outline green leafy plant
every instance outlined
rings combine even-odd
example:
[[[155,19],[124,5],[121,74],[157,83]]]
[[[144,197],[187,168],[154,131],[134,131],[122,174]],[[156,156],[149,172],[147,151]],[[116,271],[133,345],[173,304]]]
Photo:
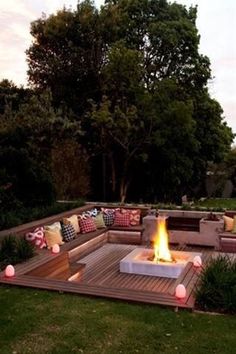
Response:
[[[212,258],[202,272],[200,277],[200,281],[197,288],[196,293],[196,301],[199,307],[205,310],[232,313],[236,313],[236,260],[231,258],[226,255],[220,255],[216,258]]]
[[[2,241],[1,240],[0,255],[0,260],[3,261],[14,260],[17,258],[16,247],[16,237],[13,235],[9,235],[5,237],[4,237]]]
[[[34,256],[34,246],[29,242],[22,237],[20,237],[17,239],[16,246],[16,251],[18,258],[18,259],[22,260],[26,260]]]
[[[20,237],[16,235],[8,235],[3,238],[0,244],[0,268],[1,270],[5,268],[8,264],[12,264],[13,265],[17,263],[19,263],[33,257],[34,253],[34,247],[27,241],[22,237]]]

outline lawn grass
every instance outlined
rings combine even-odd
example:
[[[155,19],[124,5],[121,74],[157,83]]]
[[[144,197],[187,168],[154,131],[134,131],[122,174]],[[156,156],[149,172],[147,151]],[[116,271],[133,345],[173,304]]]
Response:
[[[1,286],[0,291],[0,342],[1,354],[49,353],[56,354],[63,353],[110,354],[125,353],[130,354],[135,353],[150,354],[162,353],[167,354],[182,353],[214,353],[225,354],[235,353],[236,341],[235,331],[236,325],[236,318],[232,316],[219,316],[191,313],[184,310],[176,313],[172,310],[150,305],[130,304],[123,302],[83,297],[75,295],[52,292]]]
[[[210,198],[202,201],[198,201],[193,204],[193,207],[202,207],[212,209],[219,209],[236,210],[236,198]]]

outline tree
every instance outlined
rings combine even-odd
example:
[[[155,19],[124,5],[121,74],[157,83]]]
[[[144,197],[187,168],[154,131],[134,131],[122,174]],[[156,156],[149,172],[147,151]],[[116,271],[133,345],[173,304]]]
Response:
[[[81,114],[84,110],[86,106],[88,98],[96,99],[99,94],[99,73],[102,65],[103,49],[103,43],[100,37],[99,28],[99,20],[98,11],[91,1],[88,0],[78,4],[76,11],[65,9],[58,11],[56,15],[51,15],[48,19],[44,16],[31,24],[31,31],[34,41],[27,52],[29,68],[28,72],[29,78],[29,82],[35,87],[41,89],[50,88],[52,93],[54,102],[57,106],[64,102],[76,112]]]
[[[199,36],[196,26],[197,8],[191,6],[189,10],[184,6],[162,0],[107,0],[99,12],[90,0],[80,3],[75,11],[65,9],[47,18],[42,18],[32,24],[31,32],[35,40],[27,52],[29,65],[29,79],[34,86],[42,89],[48,86],[52,91],[54,102],[57,106],[63,101],[76,113],[78,122],[82,121],[85,132],[84,146],[90,151],[91,160],[102,155],[104,165],[108,166],[106,183],[111,182],[111,191],[115,199],[119,196],[124,202],[132,182],[136,187],[136,196],[143,191],[151,199],[171,199],[179,197],[184,191],[187,185],[193,189],[205,176],[208,161],[218,161],[228,150],[233,138],[232,131],[224,123],[220,105],[209,97],[207,83],[211,76],[209,59],[199,53]],[[143,188],[143,177],[147,183]]]
[[[30,89],[26,89],[22,87],[17,87],[13,82],[6,79],[3,79],[0,83],[0,114],[3,114],[7,106],[11,106],[12,110],[17,110],[19,106],[20,102],[21,103],[30,96],[31,92],[31,90]]]
[[[51,169],[51,151],[54,145],[59,142],[63,145],[63,140],[69,136],[76,136],[79,130],[77,122],[73,122],[73,117],[68,113],[67,115],[60,110],[55,110],[51,104],[51,96],[49,91],[39,95],[32,95],[29,100],[19,105],[18,110],[13,111],[9,106],[1,116],[0,133],[0,166],[1,186],[10,186],[6,191],[6,193],[12,192],[16,199],[22,202],[26,205],[34,205],[51,203],[55,197]]]

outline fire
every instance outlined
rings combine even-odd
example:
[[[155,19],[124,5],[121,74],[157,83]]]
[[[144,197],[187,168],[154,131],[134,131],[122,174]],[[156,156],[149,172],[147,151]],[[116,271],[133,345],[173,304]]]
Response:
[[[155,262],[162,261],[171,262],[173,261],[168,245],[168,235],[166,227],[166,217],[164,216],[159,216],[157,219],[157,232],[155,236],[154,243],[154,257],[153,261]]]

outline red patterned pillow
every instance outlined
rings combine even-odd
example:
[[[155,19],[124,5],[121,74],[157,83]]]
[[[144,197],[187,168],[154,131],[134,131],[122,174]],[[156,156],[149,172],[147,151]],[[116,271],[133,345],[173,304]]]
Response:
[[[89,217],[89,218],[79,220],[80,228],[80,229],[82,233],[88,233],[96,230],[96,226],[94,222],[93,218]]]
[[[130,225],[136,226],[134,225],[140,225],[141,210],[139,209],[134,209],[130,211]]]
[[[121,212],[124,213],[129,213],[130,215],[130,225],[134,226],[139,225],[140,225],[141,210],[139,209],[121,209]]]
[[[114,225],[117,226],[121,226],[128,227],[130,224],[130,214],[129,212],[123,213],[122,213],[118,211],[116,211],[115,214]]]
[[[108,214],[106,215],[111,214],[115,214],[116,211],[120,211],[120,208],[101,208],[101,212],[104,214]]]

